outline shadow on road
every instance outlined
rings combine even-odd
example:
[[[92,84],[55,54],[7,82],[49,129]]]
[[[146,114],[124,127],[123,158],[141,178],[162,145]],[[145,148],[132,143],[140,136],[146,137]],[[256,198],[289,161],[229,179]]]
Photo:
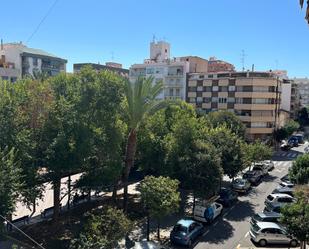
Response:
[[[252,204],[248,201],[242,201],[238,202],[233,210],[226,216],[226,220],[231,221],[242,221],[249,217],[253,216],[255,213],[254,209],[254,205]]]
[[[263,179],[264,182],[273,182],[278,179],[278,177],[270,174],[266,175]]]

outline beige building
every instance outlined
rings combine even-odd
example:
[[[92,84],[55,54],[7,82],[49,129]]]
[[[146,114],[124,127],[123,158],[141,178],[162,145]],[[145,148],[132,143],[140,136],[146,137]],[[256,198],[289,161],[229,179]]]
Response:
[[[208,71],[208,60],[202,58],[197,56],[184,56],[182,57],[178,57],[180,61],[185,61],[189,62],[189,72],[192,73],[207,73]]]
[[[271,136],[274,130],[279,124],[279,114],[281,94],[281,87],[282,81],[276,77],[270,72],[226,72],[224,73],[193,73],[189,74],[187,82],[187,91],[186,100],[201,111],[207,113],[211,111],[226,110],[233,112],[241,119],[247,128],[247,135],[249,139],[266,138]]]
[[[210,57],[208,63],[208,72],[211,73],[228,72],[234,72],[235,70],[235,69],[234,65],[228,62],[221,60],[219,60],[215,57]]]

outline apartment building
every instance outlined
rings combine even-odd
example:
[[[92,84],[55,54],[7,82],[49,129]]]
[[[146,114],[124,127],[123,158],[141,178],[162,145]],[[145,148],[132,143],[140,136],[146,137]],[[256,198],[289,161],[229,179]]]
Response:
[[[223,73],[190,73],[188,76],[186,101],[194,106],[202,112],[206,113],[219,110],[227,110],[235,113],[243,122],[246,127],[247,138],[253,140],[259,138],[263,139],[271,136],[275,128],[278,127],[278,121],[280,105],[282,80],[275,76],[270,72],[227,72]]]
[[[235,70],[235,69],[234,65],[228,62],[221,60],[219,60],[215,57],[210,57],[208,61],[208,72],[211,73],[228,72],[234,72]]]
[[[309,78],[294,78],[293,80],[294,82],[297,86],[300,97],[300,102],[301,106],[309,107]]]
[[[66,66],[67,60],[61,58],[51,54],[39,49],[30,48],[21,43],[9,43],[3,44],[1,41],[0,54],[0,75],[2,79],[9,80],[13,82],[18,78],[29,76],[34,77],[38,73],[43,73],[49,76],[53,76],[66,71]]]
[[[104,70],[108,70],[116,73],[123,77],[128,78],[129,76],[129,70],[127,69],[122,68],[122,64],[113,62],[106,62],[105,65],[104,65],[97,63],[79,63],[73,64],[73,72],[76,73],[80,72],[81,68],[86,67],[84,66],[89,66],[98,72]]]

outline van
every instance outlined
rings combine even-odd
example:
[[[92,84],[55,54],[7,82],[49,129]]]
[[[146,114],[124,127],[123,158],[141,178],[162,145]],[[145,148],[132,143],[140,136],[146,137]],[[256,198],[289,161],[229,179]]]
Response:
[[[219,203],[215,202],[212,203],[204,206],[202,205],[197,205],[195,206],[193,214],[193,218],[198,221],[206,223],[210,223],[217,217],[221,214],[223,210],[223,206]]]

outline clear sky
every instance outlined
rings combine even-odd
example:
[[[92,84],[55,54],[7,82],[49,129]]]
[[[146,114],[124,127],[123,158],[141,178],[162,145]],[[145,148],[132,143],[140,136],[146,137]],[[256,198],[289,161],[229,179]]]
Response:
[[[300,9],[299,0],[155,0],[58,0],[38,30],[27,44],[28,46],[43,49],[60,57],[68,59],[68,71],[72,71],[72,63],[85,62],[104,63],[113,59],[128,68],[131,64],[140,63],[149,56],[149,43],[154,35],[159,39],[164,39],[171,43],[171,52],[172,56],[194,55],[206,58],[213,56],[233,63],[237,68],[241,70],[241,50],[245,49],[245,66],[249,69],[254,63],[256,70],[283,69],[288,70],[290,76],[309,77],[309,26],[304,19],[305,12]],[[21,41],[26,42],[56,0],[13,0],[5,1],[1,0],[0,7],[1,11],[0,36],[6,42]]]

